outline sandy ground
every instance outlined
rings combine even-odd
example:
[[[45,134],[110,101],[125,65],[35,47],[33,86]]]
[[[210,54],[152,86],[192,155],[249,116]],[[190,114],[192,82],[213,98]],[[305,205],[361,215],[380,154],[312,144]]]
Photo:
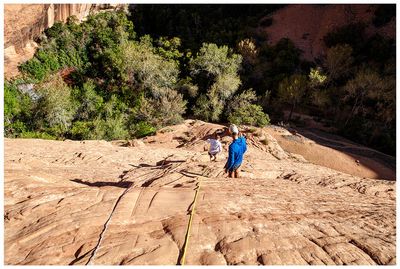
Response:
[[[282,149],[276,139],[265,130],[257,130],[261,134],[248,136],[248,147],[240,179],[229,179],[223,172],[230,137],[222,138],[224,149],[217,162],[209,162],[204,138],[223,126],[188,120],[183,124],[165,128],[155,136],[127,144],[123,141],[48,141],[36,139],[5,139],[5,216],[5,265],[82,265],[86,264],[105,265],[169,265],[184,264],[201,265],[250,264],[254,265],[325,264],[396,264],[395,244],[396,240],[395,205],[396,187],[394,181],[358,177],[311,163],[298,154],[292,154]]]

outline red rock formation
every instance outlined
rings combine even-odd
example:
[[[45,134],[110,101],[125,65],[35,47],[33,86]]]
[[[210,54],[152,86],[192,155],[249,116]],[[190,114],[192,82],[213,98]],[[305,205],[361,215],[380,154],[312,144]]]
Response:
[[[4,264],[12,265],[175,265],[179,262],[188,265],[323,265],[371,265],[396,264],[396,182],[358,177],[315,164],[300,155],[294,155],[281,149],[279,140],[287,139],[288,130],[279,127],[257,128],[254,133],[248,135],[248,148],[241,169],[241,178],[227,178],[223,168],[227,157],[227,148],[232,139],[226,136],[221,139],[224,149],[212,163],[204,147],[207,143],[204,138],[225,126],[186,119],[184,123],[161,129],[156,135],[131,142],[134,147],[121,146],[127,141],[53,141],[38,139],[4,139]],[[333,150],[310,144],[310,139],[293,140],[293,142],[319,156],[324,151],[333,163],[341,160]],[[363,160],[358,167],[353,160],[354,167],[360,168],[365,165]],[[267,146],[260,141],[267,139]]]
[[[101,9],[116,8],[122,5],[98,4],[4,4],[4,40],[5,72],[5,77],[9,78],[18,74],[17,68],[20,63],[29,59],[34,55],[37,45],[34,41],[44,30],[50,27],[57,21],[61,21],[65,22],[69,16],[75,15],[80,20],[84,19],[92,11],[97,11]]]
[[[275,44],[282,38],[286,37],[292,40],[297,47],[303,50],[303,57],[309,61],[324,54],[326,49],[324,45],[323,38],[326,34],[338,27],[340,27],[350,23],[363,22],[368,25],[366,32],[369,36],[378,33],[395,39],[395,20],[393,20],[385,26],[377,29],[371,22],[374,17],[375,5],[357,4],[359,5],[313,5],[301,4],[299,5],[289,5],[279,10],[272,15],[273,22],[271,26],[262,29],[267,36],[269,44]]]

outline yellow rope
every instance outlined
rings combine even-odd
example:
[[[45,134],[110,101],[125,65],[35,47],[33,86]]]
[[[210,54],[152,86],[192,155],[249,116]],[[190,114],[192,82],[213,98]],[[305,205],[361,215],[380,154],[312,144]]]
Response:
[[[194,199],[190,216],[188,224],[187,232],[185,238],[184,247],[182,256],[180,260],[180,265],[185,265],[186,255],[188,245],[189,241],[191,226],[192,226],[192,222],[195,210],[195,207],[199,191],[200,191],[201,180],[201,176],[197,187]]]

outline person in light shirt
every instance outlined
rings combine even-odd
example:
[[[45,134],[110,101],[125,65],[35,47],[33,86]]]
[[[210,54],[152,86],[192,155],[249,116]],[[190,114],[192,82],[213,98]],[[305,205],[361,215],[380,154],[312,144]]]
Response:
[[[208,153],[210,157],[210,161],[216,161],[216,155],[222,151],[222,146],[220,141],[220,136],[217,132],[216,134],[215,132],[214,137],[215,138],[207,139],[207,141],[210,145]]]

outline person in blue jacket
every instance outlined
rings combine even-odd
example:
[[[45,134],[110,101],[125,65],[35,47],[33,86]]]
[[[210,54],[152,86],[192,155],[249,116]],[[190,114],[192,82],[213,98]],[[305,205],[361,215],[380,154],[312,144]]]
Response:
[[[247,149],[246,140],[246,138],[240,134],[238,129],[235,125],[231,125],[229,129],[231,135],[233,139],[233,141],[229,146],[229,154],[227,162],[224,168],[225,168],[225,173],[229,173],[229,177],[239,178],[239,168],[242,163],[243,159],[243,156]]]

